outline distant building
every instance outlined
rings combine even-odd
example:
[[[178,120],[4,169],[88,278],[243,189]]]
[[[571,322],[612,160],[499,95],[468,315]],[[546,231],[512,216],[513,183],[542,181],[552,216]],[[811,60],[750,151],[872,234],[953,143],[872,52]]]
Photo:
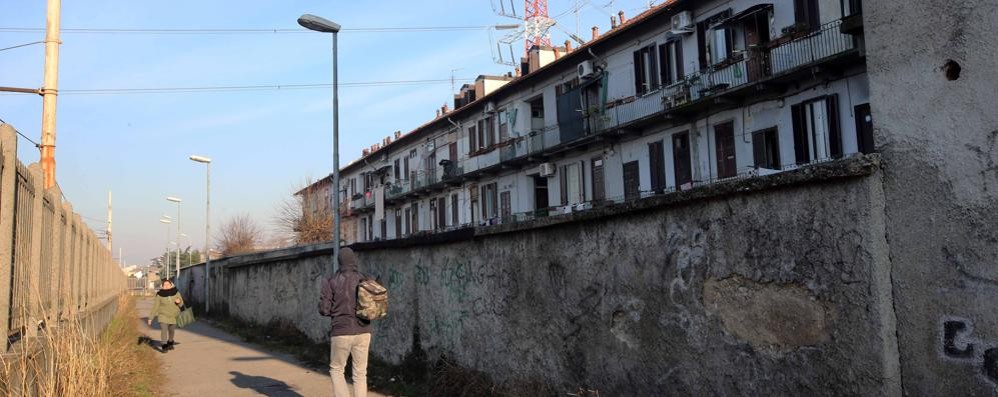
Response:
[[[363,151],[363,157],[341,169],[340,199],[344,202],[344,239],[351,242],[400,238],[466,227],[479,227],[580,211],[698,187],[720,181],[775,173],[874,150],[859,0],[766,2],[755,0],[701,1],[677,0],[650,9],[603,34],[594,29],[592,40],[579,47],[533,47],[522,63],[518,76],[481,76],[454,97],[454,111],[443,106],[434,120]],[[331,195],[325,179],[312,186]]]

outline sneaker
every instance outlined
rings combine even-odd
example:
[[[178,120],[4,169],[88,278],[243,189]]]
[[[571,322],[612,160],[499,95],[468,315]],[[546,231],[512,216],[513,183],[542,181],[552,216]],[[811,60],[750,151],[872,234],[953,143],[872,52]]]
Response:
[[[168,341],[166,345],[166,349],[168,350],[172,350],[175,349],[175,342],[173,341]]]

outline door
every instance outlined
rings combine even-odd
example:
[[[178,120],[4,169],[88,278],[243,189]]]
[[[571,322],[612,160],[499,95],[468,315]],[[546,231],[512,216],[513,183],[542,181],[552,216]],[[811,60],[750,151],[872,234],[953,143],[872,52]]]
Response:
[[[448,159],[456,165],[457,160],[458,156],[458,148],[457,143],[450,143],[449,146],[449,157]]]
[[[717,177],[721,179],[733,177],[737,175],[736,165],[735,144],[733,132],[733,122],[728,122],[714,126],[715,138],[715,150],[717,166]]]
[[[674,171],[676,180],[676,186],[677,190],[692,187],[690,186],[683,187],[692,182],[691,158],[689,142],[689,132],[684,132],[672,135]]]
[[[452,222],[451,224],[455,226],[460,225],[459,217],[458,196],[456,193],[451,196],[451,210]]]
[[[631,161],[623,165],[624,190],[625,200],[630,201],[638,199],[640,196],[640,176],[639,161]]]
[[[663,141],[657,141],[655,142],[649,143],[649,159],[651,182],[651,189],[657,193],[663,193],[665,189],[666,185],[664,151]]]
[[[441,197],[437,199],[437,229],[441,230],[445,229],[447,225],[446,218],[447,218],[446,203],[447,202],[446,197]]]
[[[856,106],[854,110],[856,125],[858,148],[860,153],[869,154],[875,152],[873,133],[873,127],[871,109],[869,103]]]
[[[594,158],[592,161],[592,180],[593,200],[597,202],[604,200],[605,198],[604,174],[603,165],[604,160],[600,158]]]
[[[747,61],[746,63],[749,81],[756,81],[768,76],[768,64],[766,60],[763,44],[769,42],[769,13],[765,12],[759,12],[744,22],[744,36],[745,46],[747,53]]]
[[[411,207],[412,208],[411,213],[411,222],[410,222],[412,233],[417,233],[420,231],[419,220],[419,216],[418,203],[413,203]]]

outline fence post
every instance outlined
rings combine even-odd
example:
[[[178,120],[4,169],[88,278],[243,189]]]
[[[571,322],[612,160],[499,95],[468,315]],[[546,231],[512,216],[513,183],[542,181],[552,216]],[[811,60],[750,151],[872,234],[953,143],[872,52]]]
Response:
[[[39,164],[35,163],[28,166],[29,178],[34,189],[32,197],[32,215],[29,221],[31,226],[31,233],[29,237],[30,249],[28,256],[27,276],[28,280],[26,294],[28,317],[25,322],[26,329],[26,336],[31,337],[37,336],[39,325],[45,318],[43,306],[45,303],[43,297],[47,295],[47,291],[42,291],[40,279],[48,275],[39,274],[41,270],[42,235],[42,217],[44,192],[42,171]]]
[[[6,338],[9,334],[10,309],[11,305],[10,296],[12,256],[13,252],[14,206],[16,163],[16,137],[14,129],[6,124],[0,124],[0,177],[0,333],[0,337]],[[7,347],[5,342],[3,352]]]
[[[84,242],[82,230],[83,224],[82,219],[79,214],[73,213],[73,242],[74,246],[73,250],[72,271],[71,277],[73,288],[73,312],[74,320],[78,320],[80,312],[83,307],[83,260]]]
[[[71,217],[72,213],[71,206],[67,203],[61,201],[61,191],[56,187],[54,194],[58,200],[60,209],[57,216],[57,225],[60,237],[59,241],[60,249],[60,254],[57,258],[60,265],[58,270],[59,280],[58,286],[59,290],[59,321],[61,322],[69,319],[71,311],[72,295],[71,273],[72,263],[72,238],[71,231],[72,219]]]

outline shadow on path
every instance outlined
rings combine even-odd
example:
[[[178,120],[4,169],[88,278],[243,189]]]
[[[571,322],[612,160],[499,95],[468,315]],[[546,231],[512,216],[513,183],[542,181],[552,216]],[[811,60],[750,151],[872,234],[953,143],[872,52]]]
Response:
[[[284,382],[268,377],[247,375],[237,371],[228,372],[234,377],[230,380],[232,384],[240,388],[253,390],[259,394],[270,397],[303,397],[302,395],[292,390],[291,386]]]

